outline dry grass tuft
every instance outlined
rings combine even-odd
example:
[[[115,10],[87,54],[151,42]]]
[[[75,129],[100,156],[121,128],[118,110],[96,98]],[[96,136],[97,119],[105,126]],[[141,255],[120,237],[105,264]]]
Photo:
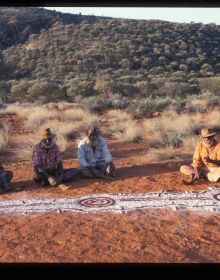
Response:
[[[115,123],[111,126],[110,131],[115,138],[120,140],[123,142],[134,142],[138,141],[142,139],[142,130],[140,126],[138,125],[136,121],[132,120],[130,121],[128,121],[119,123]]]
[[[40,139],[39,135],[30,133],[30,134],[25,135],[21,135],[17,136],[18,147],[17,152],[17,158],[21,160],[25,160],[30,161],[32,160],[32,155],[34,147],[40,140]]]
[[[131,115],[124,111],[120,110],[111,110],[107,112],[108,119],[109,118],[110,118],[112,122],[126,122],[130,120],[132,120],[132,119]]]
[[[4,124],[3,122],[0,128],[0,151],[6,150],[4,149],[7,147],[9,139],[9,134],[10,128],[9,124],[4,122]]]
[[[63,153],[67,150],[68,144],[68,142],[65,136],[58,134],[57,133],[54,141],[57,145],[59,149],[60,152]]]
[[[208,114],[207,121],[207,125],[215,131],[218,132],[220,132],[220,112],[218,110],[214,110]]]
[[[177,159],[176,151],[174,149],[170,148],[160,148],[158,149],[154,148],[150,148],[147,153],[147,157],[149,161],[158,161],[172,159]]]
[[[142,139],[142,131],[141,127],[137,122],[132,119],[131,115],[124,111],[120,110],[111,110],[106,113],[109,120],[108,120],[110,124],[108,130],[115,138],[120,140],[124,142],[133,142],[138,141]]]
[[[197,144],[199,143],[200,140],[201,142],[201,138],[197,135],[192,135],[190,136],[189,136],[184,139],[183,140],[183,146],[187,148],[189,151],[189,152],[193,153]]]
[[[187,103],[186,108],[189,112],[201,112],[201,113],[206,111],[208,107],[208,104],[209,100],[201,99],[193,99],[195,100],[191,100],[189,101],[191,102]]]
[[[40,138],[38,134],[28,134],[26,135],[21,135],[17,136],[18,146],[17,154],[17,158],[21,160],[30,161],[32,160],[32,156],[33,150],[35,145],[40,142]],[[61,153],[65,152],[68,146],[68,142],[66,138],[62,135],[58,134],[56,134],[54,141],[58,146],[59,149]]]
[[[49,119],[51,120],[60,119],[61,117],[60,113],[58,111],[52,110],[54,111],[49,111],[43,108],[37,107],[33,109],[33,110],[29,116],[28,115],[27,120],[25,123],[25,127],[28,128],[38,129],[43,123]]]
[[[190,137],[196,134],[198,134],[202,126],[202,118],[201,114],[190,115],[188,114],[183,114],[179,115],[174,113],[169,114],[168,112],[162,115],[159,119],[148,119],[143,121],[144,132],[146,136],[151,135],[151,137],[149,140],[149,147],[155,148],[159,148],[163,147],[164,148],[168,147],[172,148],[177,147],[181,147],[185,138]]]

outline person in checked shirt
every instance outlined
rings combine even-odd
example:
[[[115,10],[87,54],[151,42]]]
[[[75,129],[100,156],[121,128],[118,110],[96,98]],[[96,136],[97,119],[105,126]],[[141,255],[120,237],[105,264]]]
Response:
[[[55,135],[51,131],[49,127],[40,131],[41,140],[34,148],[32,158],[33,162],[33,166],[35,174],[33,179],[38,182],[43,186],[49,185],[54,186],[63,183],[69,182],[78,175],[78,170],[74,168],[67,169],[63,169],[62,159],[57,145],[53,141]]]

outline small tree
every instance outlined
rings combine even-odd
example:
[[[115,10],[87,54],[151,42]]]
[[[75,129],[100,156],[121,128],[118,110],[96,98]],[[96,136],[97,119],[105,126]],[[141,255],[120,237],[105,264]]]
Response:
[[[67,99],[66,98],[66,93],[64,89],[58,85],[47,82],[38,82],[40,83],[36,83],[29,88],[28,91],[28,97],[31,102],[37,101],[39,98],[45,101],[46,102],[55,102],[63,100]]]

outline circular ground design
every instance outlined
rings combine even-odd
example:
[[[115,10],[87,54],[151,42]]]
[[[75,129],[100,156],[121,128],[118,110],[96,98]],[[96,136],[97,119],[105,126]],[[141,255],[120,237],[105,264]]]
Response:
[[[100,197],[96,198],[89,198],[80,200],[79,203],[81,206],[88,207],[105,207],[110,206],[115,204],[117,202],[113,199],[108,197]]]
[[[220,201],[220,193],[216,194],[212,196],[217,200]]]

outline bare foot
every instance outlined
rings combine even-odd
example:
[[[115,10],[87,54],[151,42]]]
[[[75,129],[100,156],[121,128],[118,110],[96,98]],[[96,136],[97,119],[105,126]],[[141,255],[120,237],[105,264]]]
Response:
[[[71,187],[64,184],[59,184],[59,186],[58,187],[62,190],[64,191],[70,189],[68,188],[72,188]]]

